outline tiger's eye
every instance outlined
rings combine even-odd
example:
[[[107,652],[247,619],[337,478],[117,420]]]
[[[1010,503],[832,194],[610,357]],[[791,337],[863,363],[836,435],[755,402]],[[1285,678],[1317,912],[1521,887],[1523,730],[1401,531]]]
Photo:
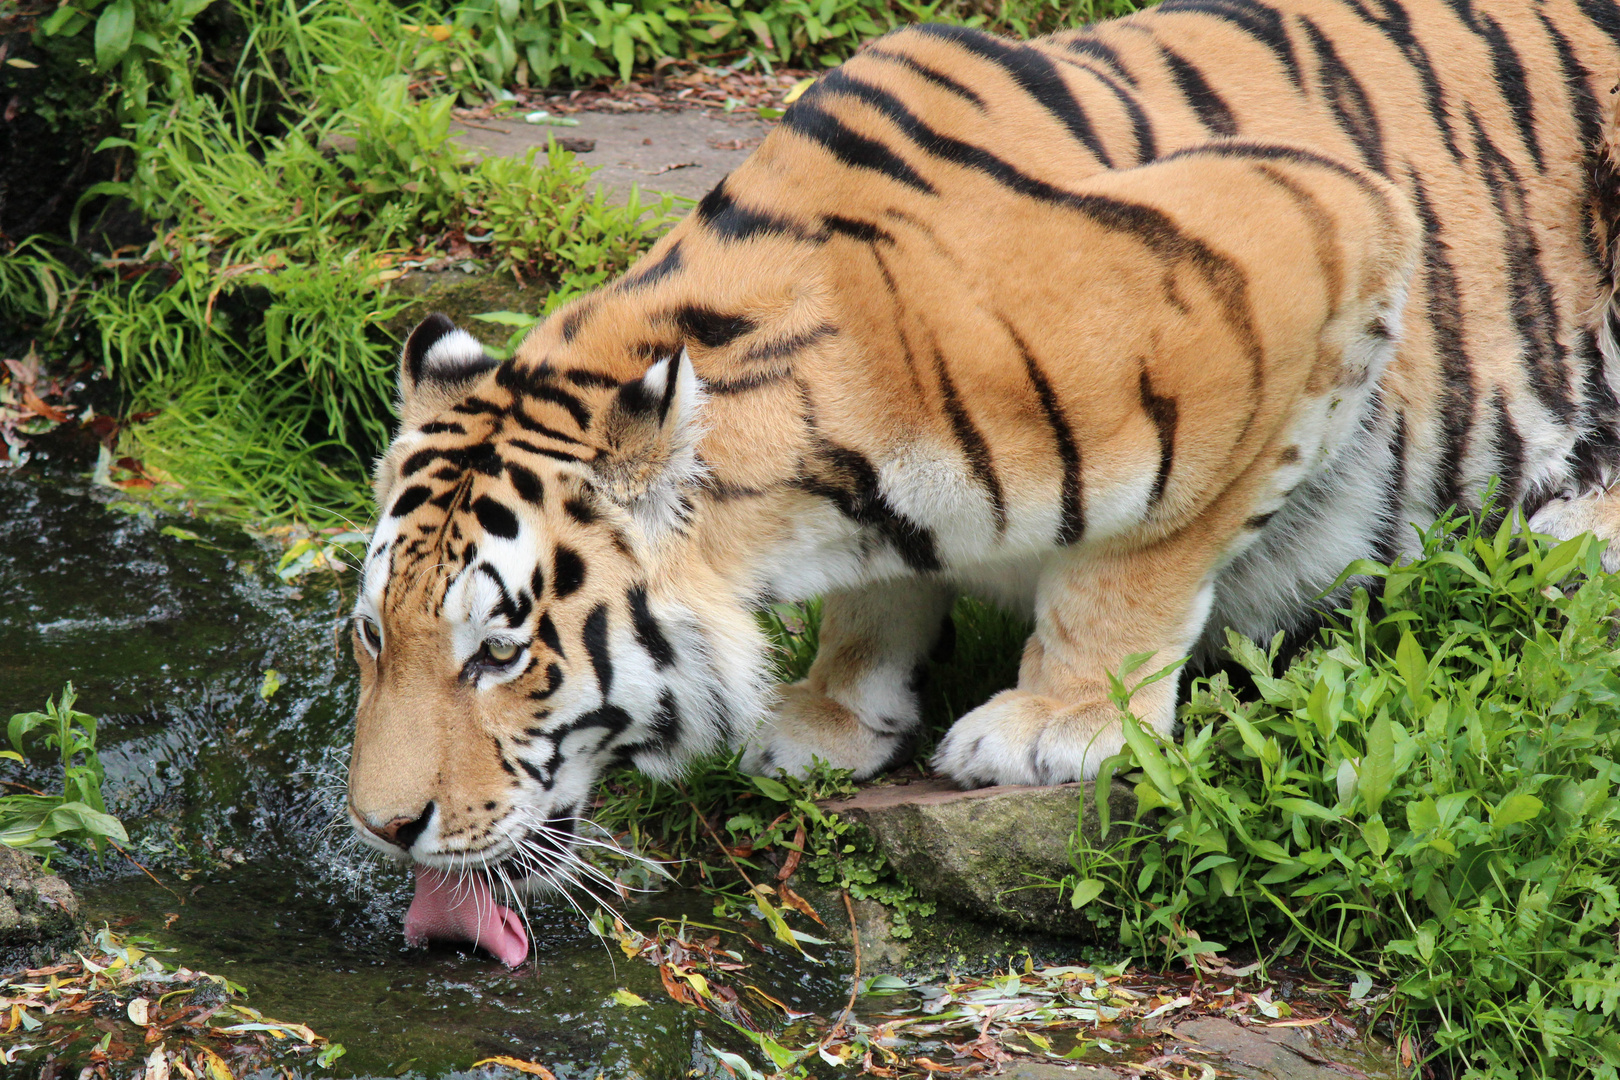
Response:
[[[485,649],[490,658],[499,663],[507,663],[514,659],[520,651],[519,646],[510,643],[500,642],[486,642]]]

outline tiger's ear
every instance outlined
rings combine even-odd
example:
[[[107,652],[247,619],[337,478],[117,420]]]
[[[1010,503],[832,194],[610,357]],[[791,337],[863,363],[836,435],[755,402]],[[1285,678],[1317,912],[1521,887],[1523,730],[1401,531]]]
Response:
[[[642,377],[620,385],[601,414],[598,429],[606,450],[592,464],[592,485],[601,493],[628,509],[650,534],[675,526],[685,516],[685,490],[702,477],[703,467],[697,456],[697,444],[702,434],[701,417],[705,393],[685,350],[680,355],[655,362]]]
[[[400,412],[403,429],[412,428],[441,411],[464,393],[473,379],[498,365],[478,341],[465,331],[458,329],[446,315],[434,313],[426,317],[411,333],[401,351],[399,378]]]

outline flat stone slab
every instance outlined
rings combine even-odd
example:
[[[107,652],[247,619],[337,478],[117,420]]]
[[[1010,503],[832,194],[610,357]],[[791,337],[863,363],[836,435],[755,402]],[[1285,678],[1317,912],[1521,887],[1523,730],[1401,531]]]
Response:
[[[1175,1025],[1173,1035],[1191,1050],[1202,1052],[1185,1056],[1210,1059],[1224,1074],[1244,1080],[1344,1080],[1348,1077],[1392,1078],[1398,1075],[1398,1063],[1392,1048],[1384,1046],[1343,1047],[1314,1035],[1314,1028],[1248,1026],[1218,1017],[1203,1017]]]
[[[568,117],[579,121],[578,126],[537,125],[517,120],[479,120],[453,123],[460,145],[474,153],[521,158],[533,147],[544,147],[551,138],[575,147],[580,163],[600,168],[595,177],[616,203],[627,198],[633,184],[646,191],[665,192],[694,199],[700,199],[754,150],[769,129],[766,124],[751,115],[731,115],[694,109],[689,111],[605,112],[578,112]]]
[[[936,780],[919,780],[908,783],[873,786],[846,800],[824,804],[826,809],[866,826],[894,866],[926,897],[975,918],[1069,936],[1096,937],[1096,925],[1050,886],[1072,871],[1068,844],[1080,822],[1093,844],[1100,840],[1092,783],[1039,787],[1002,786],[963,791]],[[1129,786],[1116,782],[1107,797],[1114,836],[1134,822],[1135,798]]]

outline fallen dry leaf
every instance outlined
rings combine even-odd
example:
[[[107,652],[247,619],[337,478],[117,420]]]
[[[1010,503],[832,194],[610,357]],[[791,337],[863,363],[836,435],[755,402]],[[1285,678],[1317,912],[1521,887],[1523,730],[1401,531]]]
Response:
[[[472,1068],[488,1065],[495,1065],[513,1069],[531,1075],[539,1077],[543,1080],[556,1080],[555,1075],[546,1067],[537,1063],[506,1056],[495,1056],[474,1062]]]

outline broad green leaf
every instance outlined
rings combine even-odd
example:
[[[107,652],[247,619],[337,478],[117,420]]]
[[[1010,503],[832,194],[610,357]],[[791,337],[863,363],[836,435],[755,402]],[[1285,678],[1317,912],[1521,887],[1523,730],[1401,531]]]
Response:
[[[135,25],[135,13],[133,0],[116,0],[105,8],[97,20],[94,35],[94,48],[97,67],[104,71],[109,70],[121,60],[130,47]]]
[[[1361,834],[1375,858],[1382,860],[1389,849],[1389,836],[1387,828],[1381,818],[1375,815],[1361,826]]]
[[[1374,722],[1368,735],[1366,752],[1360,764],[1357,787],[1368,813],[1377,815],[1390,790],[1395,770],[1394,729],[1388,717],[1381,717]]]
[[[1121,718],[1126,742],[1134,754],[1137,764],[1148,777],[1153,786],[1168,804],[1180,808],[1182,801],[1159,742],[1143,728],[1140,722],[1133,714],[1124,713]]]
[[[793,801],[793,797],[790,791],[781,783],[775,780],[758,776],[749,776],[749,780],[762,794],[776,802],[789,803]]]
[[[1396,651],[1396,665],[1405,683],[1407,691],[1414,703],[1420,704],[1424,701],[1430,673],[1429,663],[1415,637],[1410,630],[1405,630],[1402,635]]]
[[[1544,806],[1543,802],[1536,797],[1525,793],[1520,793],[1507,796],[1491,811],[1491,823],[1493,827],[1500,829],[1512,824],[1533,819],[1540,814]]]
[[[1101,895],[1105,888],[1105,884],[1101,881],[1094,879],[1083,879],[1073,884],[1070,900],[1072,909],[1079,909],[1087,905]]]

